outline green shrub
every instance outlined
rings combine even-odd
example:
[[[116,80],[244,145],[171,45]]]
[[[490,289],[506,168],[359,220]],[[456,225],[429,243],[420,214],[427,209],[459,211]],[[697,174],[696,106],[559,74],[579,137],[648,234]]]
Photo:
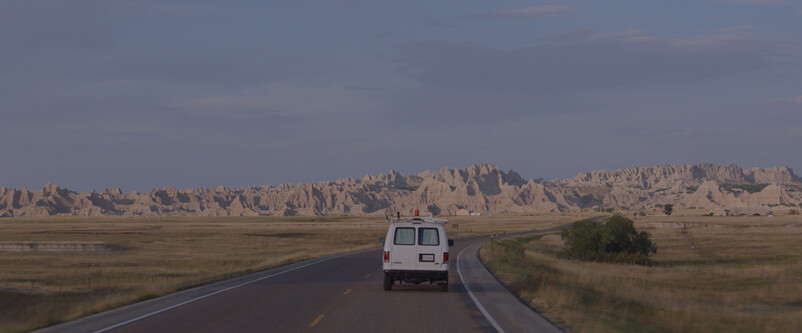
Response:
[[[671,204],[665,204],[663,208],[663,211],[665,215],[669,216],[672,214],[673,210],[673,205]]]
[[[565,242],[567,252],[570,258],[574,258],[588,260],[596,260],[604,251],[606,244],[610,242],[611,235],[605,231],[602,224],[588,220],[581,220],[572,224],[572,226],[562,232],[562,238]]]
[[[797,210],[793,209],[792,209],[789,211],[789,215],[797,215],[800,213]]]
[[[597,261],[626,262],[642,264],[649,264],[649,253],[656,253],[657,247],[651,242],[649,232],[637,232],[632,221],[620,215],[616,215],[601,222],[596,222],[588,220],[583,220],[573,223],[571,227],[563,231],[561,235],[566,244],[566,252],[569,257],[582,260]]]

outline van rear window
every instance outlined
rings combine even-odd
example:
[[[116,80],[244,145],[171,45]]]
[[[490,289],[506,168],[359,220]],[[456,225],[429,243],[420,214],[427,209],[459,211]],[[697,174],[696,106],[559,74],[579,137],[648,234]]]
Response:
[[[394,241],[394,245],[415,245],[415,229],[408,227],[400,227],[396,228],[393,243]]]
[[[419,228],[418,234],[418,245],[427,245],[434,246],[439,245],[439,236],[438,229],[434,228]]]

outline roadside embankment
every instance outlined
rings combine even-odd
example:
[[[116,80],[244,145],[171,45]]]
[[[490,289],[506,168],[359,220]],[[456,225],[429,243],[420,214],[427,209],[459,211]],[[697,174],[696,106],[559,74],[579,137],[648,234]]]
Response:
[[[695,221],[690,217],[679,221],[675,218],[665,221],[655,219],[639,220],[638,229],[650,232],[659,249],[651,266],[579,261],[567,259],[559,233],[517,237],[485,245],[479,253],[492,272],[526,303],[559,319],[560,324],[575,332],[611,332],[632,331],[679,332],[719,332],[728,331],[781,332],[802,331],[802,242],[802,226],[786,218],[720,221],[714,225]]]

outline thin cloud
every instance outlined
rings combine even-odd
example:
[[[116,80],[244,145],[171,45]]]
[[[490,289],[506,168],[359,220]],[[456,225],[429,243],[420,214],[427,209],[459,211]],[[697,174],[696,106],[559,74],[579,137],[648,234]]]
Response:
[[[748,31],[757,29],[757,27],[753,25],[740,25],[742,26],[724,27],[726,28],[715,29],[712,31],[717,32],[727,32],[744,31]]]
[[[802,95],[799,96],[791,98],[788,99],[789,102],[792,102],[798,104],[802,104]]]
[[[716,2],[725,3],[745,4],[758,5],[785,5],[793,3],[788,0],[715,0]]]
[[[794,97],[776,99],[769,102],[770,105],[779,105],[798,104],[802,104],[802,95]]]
[[[602,131],[602,135],[613,138],[626,139],[667,139],[679,137],[687,137],[695,134],[696,130],[690,127],[668,128],[660,128],[653,126],[621,126]]]
[[[785,130],[785,135],[790,138],[797,139],[802,139],[802,127],[790,127]]]
[[[547,38],[529,47],[511,50],[496,49],[479,44],[456,41],[434,41],[409,44],[402,47],[399,69],[423,85],[447,87],[465,91],[565,91],[579,89],[649,83],[659,84],[694,81],[755,70],[766,66],[766,59],[783,51],[781,44],[776,41],[757,37],[708,35],[684,39],[671,39],[651,37],[637,32],[600,32],[584,29],[564,33]]]
[[[180,3],[169,3],[161,1],[137,1],[132,3],[125,3],[121,5],[128,10],[139,10],[143,12],[143,14],[150,14],[172,16],[195,16],[219,13],[223,12],[223,7],[219,8],[211,5],[192,2]]]
[[[516,19],[520,20],[527,19],[536,19],[545,18],[568,13],[575,11],[575,9],[568,7],[556,5],[543,5],[537,6],[516,9],[500,10],[478,15],[465,16],[468,18],[490,20],[499,19]]]
[[[544,38],[542,40],[555,46],[563,46],[573,44],[608,43],[629,42],[633,43],[651,41],[653,38],[638,30],[605,32],[595,31],[591,29],[577,29],[560,33]]]
[[[356,112],[375,107],[374,102],[361,96],[351,89],[343,86],[335,86],[320,88],[278,84],[274,84],[263,89],[259,89],[249,94],[216,95],[182,100],[172,106],[192,113],[214,115],[243,114],[253,115],[255,109],[262,113],[274,113],[300,115],[307,117],[317,117],[334,113]]]
[[[420,19],[422,22],[428,26],[438,28],[444,28],[451,29],[458,28],[460,27],[454,24],[453,24],[446,20],[427,16]]]
[[[542,39],[528,47],[507,50],[464,41],[432,41],[406,44],[401,47],[398,70],[417,83],[416,87],[400,91],[389,99],[386,108],[400,119],[426,118],[433,122],[464,123],[488,123],[513,122],[524,118],[593,112],[610,112],[599,110],[599,106],[578,96],[595,91],[651,87],[669,89],[706,81],[712,82],[723,77],[761,71],[771,66],[771,59],[788,51],[782,41],[753,36],[735,35],[705,35],[681,39],[656,37],[637,31],[605,32],[584,29],[566,32]],[[491,109],[498,117],[486,117]]]

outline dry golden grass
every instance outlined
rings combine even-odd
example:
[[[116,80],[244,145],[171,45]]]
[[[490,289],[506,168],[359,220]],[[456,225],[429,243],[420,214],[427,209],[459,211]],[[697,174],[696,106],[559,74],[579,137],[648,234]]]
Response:
[[[546,214],[527,216],[476,216],[472,217],[466,216],[456,216],[444,217],[449,220],[447,227],[448,237],[453,238],[471,235],[482,234],[499,234],[540,229],[547,229],[567,224],[577,220],[577,214]]]
[[[0,285],[0,324],[0,331],[26,330],[38,326],[76,318],[80,316],[234,275],[276,266],[303,259],[372,247],[386,229],[386,223],[375,219],[359,218],[159,218],[148,219],[127,218],[21,218],[0,220],[0,243],[34,243],[43,244],[66,243],[101,243],[110,245],[113,250],[101,252],[0,252]]]
[[[514,239],[497,243],[492,254],[486,246],[481,253],[494,271],[526,300],[556,317],[574,332],[783,332],[802,331],[802,219],[792,216],[769,217],[649,217],[636,220],[636,228],[650,232],[658,247],[658,253],[653,256],[655,263],[652,267],[566,260],[562,254],[562,241],[558,234]]]
[[[228,277],[277,266],[304,259],[363,249],[377,246],[377,239],[385,236],[387,224],[382,217],[285,217],[155,218],[107,217],[94,218],[48,217],[0,219],[0,246],[13,244],[91,244],[108,246],[109,251],[77,252],[0,252],[0,332],[23,331],[72,319],[96,312]],[[503,216],[493,217],[448,217],[450,221],[447,231],[452,238],[473,234],[498,233],[547,228],[570,222],[576,217],[556,215],[528,217]]]

